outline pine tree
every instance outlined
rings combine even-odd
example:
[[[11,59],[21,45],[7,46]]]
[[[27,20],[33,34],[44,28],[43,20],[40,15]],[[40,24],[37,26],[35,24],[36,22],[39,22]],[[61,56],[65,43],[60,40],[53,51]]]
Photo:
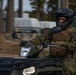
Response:
[[[70,8],[74,11],[75,17],[76,15],[76,0],[69,0],[69,8]]]
[[[30,0],[30,3],[34,11],[32,11],[36,13],[37,17],[39,20],[43,20],[44,19],[43,15],[44,17],[43,13],[44,15],[44,4],[46,0]]]
[[[55,14],[54,14],[58,7],[58,3],[57,0],[48,0],[47,4],[47,8],[48,18],[50,20],[55,20]]]

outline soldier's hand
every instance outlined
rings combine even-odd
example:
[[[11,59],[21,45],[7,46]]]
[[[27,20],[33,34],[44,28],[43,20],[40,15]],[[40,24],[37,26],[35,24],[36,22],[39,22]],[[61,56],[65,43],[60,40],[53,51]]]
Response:
[[[56,40],[55,45],[62,46],[63,46],[65,42],[60,41],[57,41]]]

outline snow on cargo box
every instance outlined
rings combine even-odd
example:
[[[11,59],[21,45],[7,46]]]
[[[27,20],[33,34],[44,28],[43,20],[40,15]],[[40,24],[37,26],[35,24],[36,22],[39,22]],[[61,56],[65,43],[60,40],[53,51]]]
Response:
[[[52,27],[56,26],[56,22],[44,21],[40,21],[39,24],[40,22],[41,29],[50,28],[54,28]]]
[[[32,32],[30,31],[35,30],[39,33],[40,33],[40,31],[41,27],[40,27],[38,19],[34,18],[15,18],[15,27],[18,31],[25,32]]]

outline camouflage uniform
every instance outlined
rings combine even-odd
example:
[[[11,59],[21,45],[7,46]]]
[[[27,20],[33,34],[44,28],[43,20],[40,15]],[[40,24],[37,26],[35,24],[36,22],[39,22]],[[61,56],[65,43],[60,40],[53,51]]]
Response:
[[[69,28],[71,27],[67,28],[66,30],[53,34],[52,38],[53,36],[53,41],[59,43],[58,46],[60,44],[62,45],[58,48],[52,47],[49,48],[50,54],[50,56],[59,57],[63,57],[63,67],[65,71],[66,75],[70,75],[71,72],[72,74],[75,73],[76,69],[76,62],[74,58],[75,58],[74,55],[75,55],[74,52],[75,54],[76,48],[76,29],[74,28]],[[35,38],[30,41],[36,45],[40,45],[45,39],[46,37],[45,33],[44,35],[36,36],[36,38]],[[73,57],[71,58],[68,57],[69,58],[66,58],[68,54],[69,55],[70,54],[74,54]],[[48,40],[47,38],[46,40]]]

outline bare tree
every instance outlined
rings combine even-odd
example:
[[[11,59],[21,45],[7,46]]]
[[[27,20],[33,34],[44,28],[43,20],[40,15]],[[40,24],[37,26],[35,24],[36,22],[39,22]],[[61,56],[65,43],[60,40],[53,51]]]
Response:
[[[7,5],[7,19],[6,32],[8,32],[9,33],[14,31],[14,0],[8,0]]]

